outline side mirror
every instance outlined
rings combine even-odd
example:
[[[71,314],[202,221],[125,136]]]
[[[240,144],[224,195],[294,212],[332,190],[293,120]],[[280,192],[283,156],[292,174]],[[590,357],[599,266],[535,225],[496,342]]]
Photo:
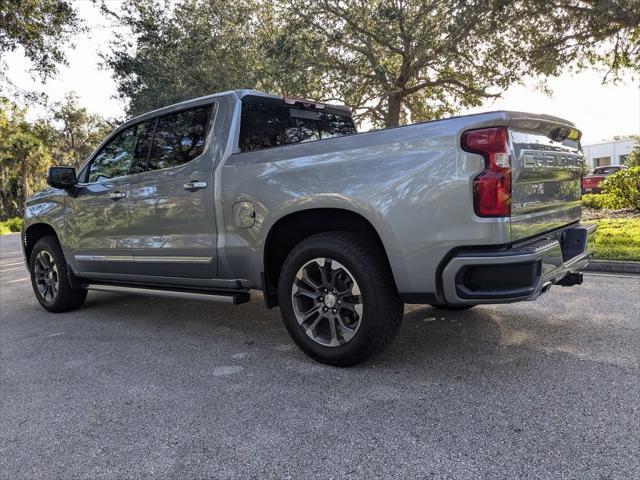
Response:
[[[47,178],[47,184],[52,187],[66,190],[75,187],[77,183],[75,168],[67,166],[55,166],[49,168]]]

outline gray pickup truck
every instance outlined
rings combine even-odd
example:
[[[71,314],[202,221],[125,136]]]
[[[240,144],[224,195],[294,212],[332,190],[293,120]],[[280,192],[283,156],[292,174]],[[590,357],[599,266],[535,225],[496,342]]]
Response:
[[[502,111],[458,117],[357,134],[348,108],[274,96],[246,89],[203,97],[147,113],[125,123],[109,135],[77,172],[71,167],[51,167],[47,178],[50,187],[27,200],[22,238],[36,299],[48,311],[61,312],[80,307],[90,289],[239,304],[248,301],[250,289],[262,291],[267,308],[279,305],[286,328],[300,348],[316,360],[335,365],[354,365],[388,345],[398,332],[405,302],[450,309],[534,299],[554,285],[570,286],[582,283],[581,271],[594,252],[595,227],[581,224],[581,167],[580,132],[569,122],[551,116]]]

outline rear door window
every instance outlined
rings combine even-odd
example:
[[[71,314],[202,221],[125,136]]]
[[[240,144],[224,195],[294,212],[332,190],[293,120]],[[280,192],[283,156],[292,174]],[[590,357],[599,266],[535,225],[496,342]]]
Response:
[[[311,141],[356,133],[355,124],[350,116],[278,105],[259,103],[243,102],[241,120],[239,144],[240,151],[245,152],[291,144]]]
[[[147,162],[157,119],[154,119],[150,121],[142,124],[138,127],[136,146],[134,150],[134,157],[130,172],[133,174],[142,172],[146,170]]]
[[[210,127],[213,105],[207,105],[162,116],[159,118],[154,137],[148,166],[149,170],[155,170],[173,167],[189,162],[203,153],[206,139]]]

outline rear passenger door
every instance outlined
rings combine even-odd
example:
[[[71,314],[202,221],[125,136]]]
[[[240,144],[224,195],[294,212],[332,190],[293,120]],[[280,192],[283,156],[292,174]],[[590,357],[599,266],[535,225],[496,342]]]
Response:
[[[146,275],[162,281],[162,277],[197,278],[212,278],[216,276],[216,231],[214,207],[214,188],[213,161],[206,151],[206,140],[212,125],[216,107],[214,103],[160,116],[156,122],[146,173],[139,176],[129,185],[130,223],[130,233],[135,252],[136,269]]]

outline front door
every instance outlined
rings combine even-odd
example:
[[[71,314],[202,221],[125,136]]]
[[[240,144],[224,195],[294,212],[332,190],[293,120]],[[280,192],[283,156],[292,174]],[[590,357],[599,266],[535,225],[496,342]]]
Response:
[[[153,281],[168,281],[172,278],[214,278],[216,274],[216,231],[214,207],[214,188],[213,161],[205,149],[205,143],[215,112],[215,103],[163,115],[158,118],[146,172],[136,177],[129,186],[130,224],[130,235],[137,267]]]
[[[75,196],[68,197],[66,220],[67,237],[70,242],[73,264],[81,274],[99,273],[104,274],[133,274],[135,270],[129,224],[129,184],[144,167],[148,153],[150,136],[154,123],[147,122],[131,126],[115,134],[92,159],[82,176]]]

